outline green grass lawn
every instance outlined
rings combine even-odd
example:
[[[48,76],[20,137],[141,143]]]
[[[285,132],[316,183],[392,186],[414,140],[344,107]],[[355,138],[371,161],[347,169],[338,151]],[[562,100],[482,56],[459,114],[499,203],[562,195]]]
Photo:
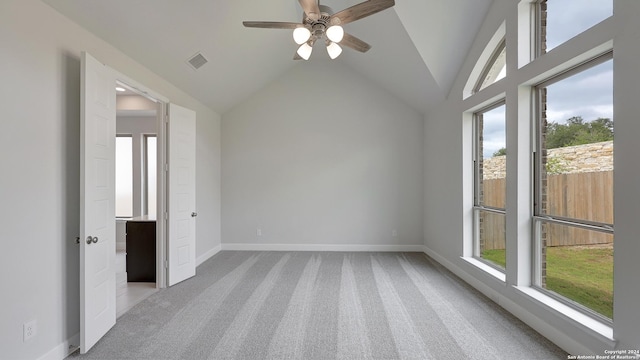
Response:
[[[567,246],[565,247],[551,247],[547,249],[547,267],[546,288],[585,306],[607,317],[612,318],[613,304],[613,246],[604,247],[598,246],[593,247],[583,246]],[[505,250],[487,250],[482,253],[482,258],[491,261],[500,266],[505,267]]]

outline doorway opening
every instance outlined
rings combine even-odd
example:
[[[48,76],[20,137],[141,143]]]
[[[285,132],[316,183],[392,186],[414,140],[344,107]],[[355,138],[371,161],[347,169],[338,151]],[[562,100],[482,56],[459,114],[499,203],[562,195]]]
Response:
[[[161,147],[159,136],[164,104],[156,99],[128,84],[118,81],[114,90],[116,94],[116,151],[115,164],[116,254],[115,258],[116,284],[116,317],[119,317],[162,287],[160,280],[158,263],[162,263],[158,249],[164,244],[157,223],[158,207],[164,197],[158,186],[161,175],[159,162],[161,158],[159,154]]]

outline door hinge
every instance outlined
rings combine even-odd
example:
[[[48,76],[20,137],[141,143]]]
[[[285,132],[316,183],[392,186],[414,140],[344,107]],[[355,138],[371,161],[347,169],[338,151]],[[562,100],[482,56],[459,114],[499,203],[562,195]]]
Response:
[[[170,165],[166,164],[165,164],[164,168],[165,166],[165,171],[169,171],[169,166]]]
[[[167,270],[168,268],[168,262],[166,259],[164,262],[164,266]]]
[[[165,212],[164,215],[165,220],[168,220],[168,212]]]

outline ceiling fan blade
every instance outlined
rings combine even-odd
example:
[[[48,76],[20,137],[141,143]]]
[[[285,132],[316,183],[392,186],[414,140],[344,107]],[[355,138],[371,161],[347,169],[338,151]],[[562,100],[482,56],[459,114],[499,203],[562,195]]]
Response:
[[[293,29],[304,26],[300,23],[284,22],[278,22],[256,21],[243,21],[243,25],[246,27],[255,28],[260,28],[283,29]]]
[[[368,51],[371,47],[369,44],[352,35],[345,33],[343,39],[338,43],[341,45],[346,46],[363,53]]]
[[[299,2],[303,10],[307,16],[313,20],[318,20],[320,15],[320,11],[317,0],[299,0]]]
[[[341,24],[349,23],[374,14],[391,7],[395,5],[395,0],[368,0],[356,5],[338,12],[332,15],[331,17],[340,19]]]

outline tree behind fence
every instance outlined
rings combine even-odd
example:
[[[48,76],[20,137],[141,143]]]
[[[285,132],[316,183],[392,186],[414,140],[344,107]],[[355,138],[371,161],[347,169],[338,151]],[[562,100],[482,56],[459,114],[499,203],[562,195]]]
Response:
[[[613,224],[613,171],[604,171],[600,172],[548,175],[548,200],[549,214],[573,218]],[[609,234],[572,227],[554,225],[556,226],[547,226],[547,246],[562,246],[607,244],[613,242],[613,236]],[[484,243],[484,250],[497,249],[504,249],[505,218],[501,216],[483,216],[482,220]],[[504,191],[498,191],[505,188],[505,178],[499,179],[489,179],[483,181],[483,191],[485,204],[498,207],[505,207]]]

